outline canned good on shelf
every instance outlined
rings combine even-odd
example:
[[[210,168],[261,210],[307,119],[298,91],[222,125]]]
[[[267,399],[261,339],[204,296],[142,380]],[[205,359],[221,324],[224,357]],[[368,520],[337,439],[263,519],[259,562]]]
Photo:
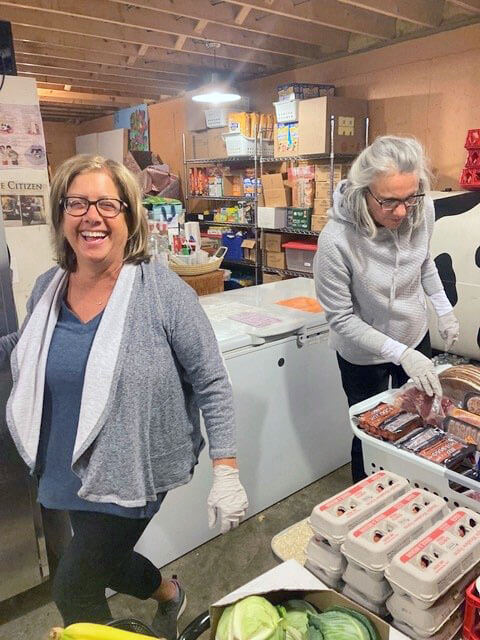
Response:
[[[336,545],[337,549],[345,540],[348,533],[352,528],[407,491],[409,487],[407,479],[388,471],[379,471],[314,507],[310,517],[310,522],[314,532],[328,540],[332,546]]]
[[[398,499],[394,503],[379,511],[349,532],[343,545],[342,551],[348,559],[353,561],[364,569],[375,579],[382,579],[384,571],[395,554],[448,513],[449,509],[443,499],[430,492],[419,489],[412,489]]]
[[[386,577],[392,585],[395,592],[408,594],[417,606],[425,609],[430,607],[462,577],[480,562],[480,515],[466,508],[457,508],[433,526],[411,544],[395,555],[385,572]]]

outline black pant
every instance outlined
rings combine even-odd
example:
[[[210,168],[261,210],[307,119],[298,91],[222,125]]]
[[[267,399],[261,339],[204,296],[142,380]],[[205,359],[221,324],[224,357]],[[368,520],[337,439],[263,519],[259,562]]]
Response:
[[[133,519],[101,513],[82,511],[69,512],[74,535],[58,565],[53,584],[53,598],[63,618],[65,626],[77,622],[87,622],[104,623],[112,619],[105,595],[105,589],[109,587],[118,592],[128,594],[141,599],[148,599],[161,584],[161,573],[148,559],[132,550],[149,522],[149,519]]]
[[[407,381],[408,377],[401,366],[389,363],[374,365],[356,365],[344,360],[337,352],[337,359],[340,370],[343,388],[347,397],[349,407],[388,389],[390,377],[392,381],[392,388],[400,387]],[[366,477],[364,465],[361,440],[354,435],[352,442],[351,457],[353,483]],[[415,349],[428,357],[432,356],[429,332]]]

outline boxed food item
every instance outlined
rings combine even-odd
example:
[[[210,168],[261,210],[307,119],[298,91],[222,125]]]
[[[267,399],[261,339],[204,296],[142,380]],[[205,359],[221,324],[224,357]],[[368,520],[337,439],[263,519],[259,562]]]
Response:
[[[326,199],[330,200],[331,193],[330,190],[330,181],[323,182],[315,181],[315,199],[323,200]]]
[[[376,580],[384,579],[384,572],[391,559],[399,550],[407,545],[449,512],[448,508],[443,499],[430,492],[420,489],[412,489],[400,497],[387,507],[382,509],[350,531],[342,547],[342,551],[347,558],[349,562],[365,570],[366,574]]]
[[[320,198],[315,197],[314,202],[314,215],[321,216],[326,216],[328,211],[331,206],[331,202],[329,197],[325,198]]]
[[[251,137],[250,114],[246,112],[230,112],[228,116],[228,128],[231,133],[240,133],[247,137]]]
[[[286,256],[284,252],[280,252],[266,251],[266,266],[279,269],[286,269]]]
[[[332,607],[341,607],[354,610],[366,617],[374,627],[378,633],[380,640],[408,640],[402,634],[394,629],[383,620],[374,615],[361,606],[354,603],[341,595],[329,589],[310,572],[303,568],[293,559],[278,566],[249,582],[214,604],[210,608],[210,640],[215,640],[219,621],[225,608],[249,596],[255,595],[264,597],[272,603],[277,604],[293,597],[303,599],[315,606],[320,612]],[[367,630],[365,637],[370,634]]]
[[[290,123],[288,124],[276,124],[274,128],[274,156],[278,158],[295,156],[299,154],[299,123]]]
[[[311,228],[311,224],[312,208],[297,208],[293,207],[288,209],[287,214],[287,226],[293,229],[310,230]]]
[[[315,533],[327,539],[333,548],[339,549],[345,540],[349,531],[355,526],[407,491],[409,487],[408,480],[388,471],[379,471],[314,507],[310,519],[311,525]]]
[[[244,188],[243,175],[238,175],[224,174],[222,182],[223,190],[223,196],[230,197],[242,197],[245,193]]]
[[[428,609],[462,577],[480,561],[480,517],[478,513],[465,508],[457,508],[428,529],[425,533],[395,555],[386,570],[385,574],[396,593],[407,594],[419,608]]]
[[[241,246],[243,250],[243,258],[252,261],[256,261],[256,242],[254,238],[250,238],[243,240]]]
[[[333,96],[335,91],[335,85],[330,84],[308,83],[288,83],[277,86],[279,102],[295,100],[301,100],[323,96]]]
[[[263,195],[265,206],[272,207],[286,207],[291,206],[292,200],[292,189],[286,182],[286,176],[280,173],[274,174],[263,174],[261,179],[263,190]]]
[[[292,167],[288,169],[288,174],[289,182],[292,186],[292,203],[293,207],[302,208],[313,208],[315,194],[314,189],[315,185],[314,180],[314,167],[310,165],[304,165],[302,166]]]
[[[331,168],[329,163],[327,164],[315,164],[315,181],[323,183],[329,183],[330,181]],[[333,181],[335,185],[343,179],[347,177],[350,165],[341,163],[335,163],[333,167]]]
[[[261,228],[280,229],[287,226],[287,209],[284,207],[258,207],[257,216],[257,225]]]

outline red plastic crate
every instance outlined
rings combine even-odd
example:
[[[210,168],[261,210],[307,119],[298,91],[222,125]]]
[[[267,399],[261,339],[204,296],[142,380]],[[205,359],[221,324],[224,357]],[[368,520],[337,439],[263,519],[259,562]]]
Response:
[[[465,168],[480,168],[480,149],[470,149],[468,152],[468,156],[465,164]]]
[[[475,581],[470,584],[466,591],[466,601],[464,617],[463,634],[464,640],[480,640],[480,599],[477,594]]]
[[[476,169],[470,168],[464,168],[461,175],[460,180],[460,184],[464,189],[471,190],[480,190],[480,168]]]
[[[470,129],[468,131],[465,146],[466,149],[480,149],[480,129]]]

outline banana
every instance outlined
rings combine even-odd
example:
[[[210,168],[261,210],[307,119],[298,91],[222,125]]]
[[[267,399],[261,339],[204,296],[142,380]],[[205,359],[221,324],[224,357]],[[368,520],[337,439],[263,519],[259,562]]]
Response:
[[[56,627],[52,629],[49,636],[50,640],[153,640],[150,636],[134,633],[108,626],[91,623],[76,623],[64,628]]]

